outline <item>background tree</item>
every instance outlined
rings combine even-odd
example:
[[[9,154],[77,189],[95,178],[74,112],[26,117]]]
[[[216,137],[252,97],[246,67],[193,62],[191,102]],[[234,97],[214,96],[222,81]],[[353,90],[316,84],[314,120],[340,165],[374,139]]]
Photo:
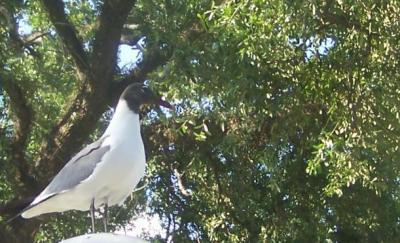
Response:
[[[237,242],[291,241],[306,242],[395,242],[400,240],[399,167],[399,60],[400,6],[397,1],[190,1],[44,1],[4,1],[1,5],[0,77],[2,93],[1,132],[1,167],[0,182],[3,219],[17,211],[22,199],[36,194],[75,152],[105,125],[107,116],[102,116],[127,84],[151,79],[150,85],[176,103],[176,112],[165,115],[160,112],[144,112],[143,129],[149,161],[146,180],[146,192],[141,191],[121,210],[115,208],[113,226],[121,225],[147,205],[149,214],[160,215],[166,232],[165,241]],[[87,232],[87,218],[80,212],[28,220],[18,220],[8,225],[2,222],[0,230],[2,238],[10,242],[49,241]],[[140,51],[140,58],[131,65],[120,69],[117,65],[117,52],[119,44],[128,44]],[[24,34],[19,30],[24,23],[32,28],[32,33]]]

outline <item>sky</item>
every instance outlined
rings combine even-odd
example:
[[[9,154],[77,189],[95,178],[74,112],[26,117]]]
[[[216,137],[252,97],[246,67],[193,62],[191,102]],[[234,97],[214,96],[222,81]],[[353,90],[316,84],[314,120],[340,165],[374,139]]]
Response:
[[[139,56],[139,52],[138,50],[134,50],[131,46],[123,44],[125,45],[119,45],[118,58],[119,56],[118,65],[120,69],[124,69],[124,67],[129,68],[130,66],[131,65],[136,62],[136,61]]]
[[[150,216],[145,213],[142,213],[135,218],[131,220],[129,224],[124,227],[119,229],[114,232],[118,234],[123,234],[131,236],[140,238],[144,232],[145,232],[147,236],[152,237],[156,237],[154,236],[161,235],[164,239],[166,235],[166,231],[162,228],[160,218],[157,216]]]

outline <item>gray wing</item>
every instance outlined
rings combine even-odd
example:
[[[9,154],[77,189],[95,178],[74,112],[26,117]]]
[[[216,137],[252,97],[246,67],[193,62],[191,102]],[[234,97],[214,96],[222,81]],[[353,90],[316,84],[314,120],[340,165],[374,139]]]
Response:
[[[107,137],[107,135],[87,146],[83,149],[70,160],[59,172],[45,189],[45,193],[49,196],[59,193],[63,191],[71,189],[90,176],[94,170],[96,166],[101,160],[105,153],[110,150],[110,145],[102,146],[102,144]]]

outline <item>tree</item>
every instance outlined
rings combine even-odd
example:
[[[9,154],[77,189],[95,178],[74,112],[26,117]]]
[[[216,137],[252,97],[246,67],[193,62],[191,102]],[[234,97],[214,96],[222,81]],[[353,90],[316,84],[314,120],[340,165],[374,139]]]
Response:
[[[399,241],[399,129],[399,33],[397,1],[252,1],[43,1],[39,2],[23,1],[1,4],[1,54],[2,114],[1,160],[2,216],[12,215],[23,198],[36,194],[77,150],[106,123],[102,115],[127,84],[149,79],[152,87],[176,103],[176,112],[169,114],[143,112],[143,132],[149,161],[146,180],[146,193],[141,193],[126,207],[127,217],[116,217],[115,226],[125,222],[146,204],[150,207],[150,214],[161,215],[168,241],[237,242],[290,241],[383,242]],[[0,232],[7,241],[47,241],[85,232],[85,217],[78,213],[68,213],[61,216],[43,217],[28,221],[18,220],[10,225],[2,224]],[[122,42],[140,50],[141,58],[131,67],[119,69],[116,65],[118,46]],[[32,27],[32,33],[24,35],[17,29],[24,20]]]

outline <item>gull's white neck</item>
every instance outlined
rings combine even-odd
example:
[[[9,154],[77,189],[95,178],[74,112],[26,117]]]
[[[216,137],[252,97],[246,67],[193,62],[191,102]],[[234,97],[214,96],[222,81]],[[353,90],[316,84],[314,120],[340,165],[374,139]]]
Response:
[[[133,137],[137,136],[141,139],[140,131],[140,127],[139,114],[136,113],[129,109],[127,102],[121,98],[119,101],[111,121],[103,136],[109,135],[114,136],[121,136],[121,138],[128,137]]]

